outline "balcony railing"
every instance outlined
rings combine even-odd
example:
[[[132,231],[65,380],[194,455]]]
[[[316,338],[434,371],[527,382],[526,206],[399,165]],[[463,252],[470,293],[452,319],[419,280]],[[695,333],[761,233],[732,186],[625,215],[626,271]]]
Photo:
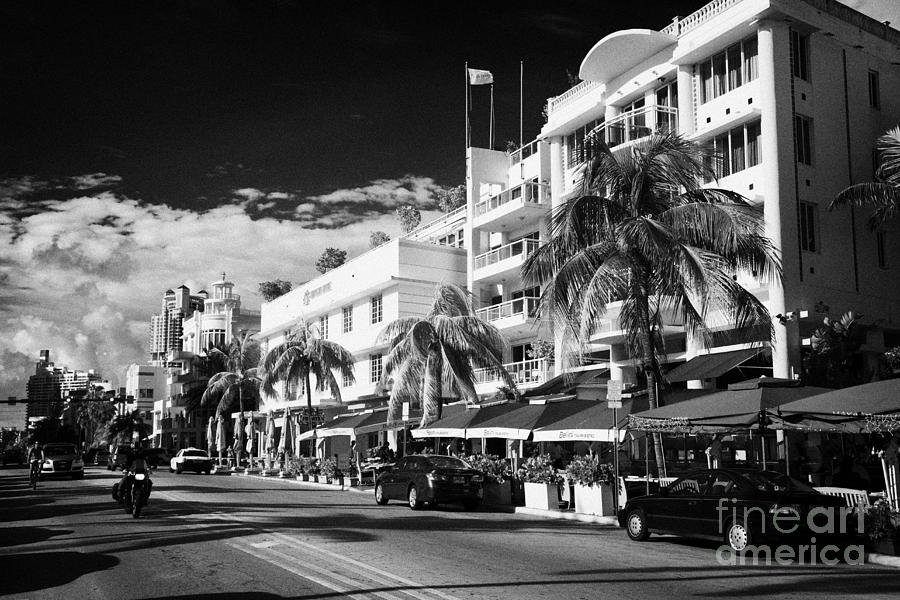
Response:
[[[661,30],[661,32],[677,37],[699,26],[705,22],[741,0],[714,0],[693,13],[684,18],[680,18],[676,17],[673,22]]]
[[[476,218],[489,212],[507,203],[520,200],[526,203],[535,204],[540,204],[544,200],[546,185],[529,182],[503,191],[475,205],[475,216]]]
[[[635,140],[650,136],[654,131],[676,131],[678,110],[674,107],[662,106],[648,106],[623,113],[601,124],[589,134],[594,140],[603,142],[610,148]]]
[[[224,301],[240,301],[241,297],[239,294],[230,293],[222,296],[218,296],[208,297],[204,299],[205,304],[206,303]]]
[[[475,258],[475,269],[479,269],[484,268],[515,256],[519,256],[526,257],[536,251],[540,245],[540,241],[533,239],[527,238],[518,240],[480,255]]]
[[[528,296],[514,299],[477,310],[476,315],[483,320],[487,322],[491,322],[512,317],[519,316],[530,318],[534,316],[539,303],[539,298]]]
[[[504,364],[503,366],[513,379],[519,384],[525,384],[540,383],[549,379],[550,369],[550,364],[547,358],[542,358]],[[476,382],[480,384],[502,381],[496,373],[486,369],[476,369],[475,374]]]
[[[593,81],[582,81],[565,92],[548,100],[547,109],[548,116],[552,116],[555,112],[559,111],[569,104],[573,103],[597,88],[601,87],[601,83]]]
[[[525,145],[509,155],[510,167],[511,167],[528,158],[538,153],[539,144],[539,140],[535,140],[530,143]]]
[[[438,237],[444,235],[448,232],[454,231],[465,221],[466,215],[466,206],[464,205],[436,219],[417,227],[408,233],[402,235],[399,237],[411,240],[433,243],[437,243]]]

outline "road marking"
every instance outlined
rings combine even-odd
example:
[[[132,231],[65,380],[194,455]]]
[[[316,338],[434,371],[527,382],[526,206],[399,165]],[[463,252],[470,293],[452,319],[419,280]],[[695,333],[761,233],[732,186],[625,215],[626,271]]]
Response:
[[[261,549],[270,548],[278,545],[281,543],[274,541],[271,540],[258,543],[249,544],[255,548]]]

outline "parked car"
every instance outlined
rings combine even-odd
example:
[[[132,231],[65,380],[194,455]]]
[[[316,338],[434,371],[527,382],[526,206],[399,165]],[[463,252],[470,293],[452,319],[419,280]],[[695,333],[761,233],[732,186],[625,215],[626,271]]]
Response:
[[[84,466],[82,457],[74,444],[66,443],[49,443],[44,445],[42,452],[43,458],[41,465],[40,478],[55,476],[69,476],[73,479],[81,479],[84,475]]]
[[[186,448],[179,451],[170,461],[170,472],[174,472],[179,474],[185,471],[193,471],[197,473],[202,473],[211,474],[213,467],[213,461],[207,451],[195,448]]]
[[[440,503],[460,503],[468,510],[475,510],[483,497],[483,475],[459,458],[441,455],[410,455],[400,459],[393,465],[380,472],[375,481],[375,499],[378,504],[383,505],[392,499],[407,501],[411,509],[417,509],[427,502],[433,507]]]
[[[722,541],[738,552],[772,539],[789,537],[809,540],[809,536],[826,537],[820,533],[812,533],[807,525],[810,511],[821,507],[825,512],[815,516],[815,526],[823,527],[829,513],[835,518],[828,524],[830,533],[838,538],[842,530],[850,537],[855,531],[846,512],[839,509],[846,504],[842,498],[824,495],[803,483],[778,472],[731,469],[714,469],[693,472],[660,489],[657,493],[629,499],[619,515],[619,522],[633,541],[644,541],[653,533],[664,533]]]
[[[142,454],[145,458],[149,466],[153,469],[158,469],[161,465],[169,466],[170,462],[173,457],[172,451],[164,448],[150,448],[142,451]]]
[[[8,464],[13,464],[22,465],[25,461],[24,453],[21,448],[14,447],[4,448],[0,457],[0,462],[2,462],[2,466],[6,466]]]
[[[97,449],[94,456],[93,464],[100,465],[107,465],[110,458],[111,454],[108,450],[102,449]]]

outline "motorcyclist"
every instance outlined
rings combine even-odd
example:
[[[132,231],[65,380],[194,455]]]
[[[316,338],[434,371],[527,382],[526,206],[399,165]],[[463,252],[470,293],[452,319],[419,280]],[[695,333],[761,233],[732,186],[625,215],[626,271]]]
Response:
[[[135,467],[135,461],[140,460],[144,461],[149,473],[149,469],[144,454],[141,449],[121,448],[118,453],[124,457],[122,468],[123,474],[117,488],[118,493],[115,499],[121,502],[125,498],[124,494],[130,491],[131,476]],[[147,498],[149,499],[152,488],[152,480],[147,476]]]

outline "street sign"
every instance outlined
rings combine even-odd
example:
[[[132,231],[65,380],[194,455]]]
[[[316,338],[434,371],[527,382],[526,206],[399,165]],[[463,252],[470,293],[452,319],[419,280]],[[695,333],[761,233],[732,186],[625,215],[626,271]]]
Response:
[[[622,408],[622,394],[623,384],[622,380],[610,379],[607,384],[607,399],[609,408]]]

